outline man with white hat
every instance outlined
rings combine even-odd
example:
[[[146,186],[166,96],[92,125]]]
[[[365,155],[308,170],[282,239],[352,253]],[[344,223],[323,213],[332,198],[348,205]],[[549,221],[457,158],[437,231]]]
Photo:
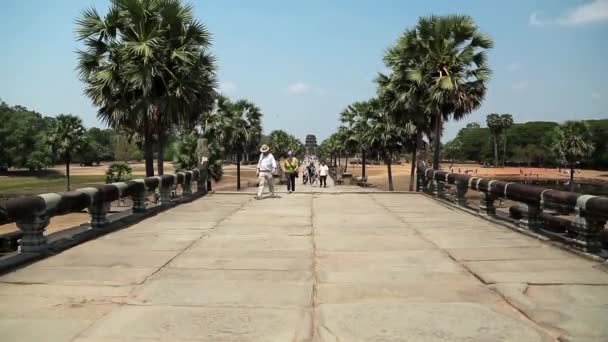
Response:
[[[277,165],[276,161],[274,157],[270,152],[270,148],[265,144],[261,146],[260,152],[261,152],[258,164],[256,173],[258,176],[259,181],[259,185],[257,194],[256,199],[261,199],[264,189],[266,183],[268,183],[268,187],[272,197],[274,194],[273,174],[276,173]]]

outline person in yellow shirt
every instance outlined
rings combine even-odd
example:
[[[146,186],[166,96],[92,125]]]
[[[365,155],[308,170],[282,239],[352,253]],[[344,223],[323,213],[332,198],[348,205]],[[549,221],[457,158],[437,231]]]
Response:
[[[293,152],[289,150],[287,157],[284,162],[284,170],[286,174],[287,178],[287,187],[288,193],[295,191],[295,179],[297,176],[299,165],[299,161],[293,156]]]

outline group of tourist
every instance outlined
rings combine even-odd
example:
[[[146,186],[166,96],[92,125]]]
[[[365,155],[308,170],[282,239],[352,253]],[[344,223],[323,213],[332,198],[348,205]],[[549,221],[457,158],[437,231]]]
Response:
[[[302,172],[303,184],[309,183],[312,185],[319,178],[319,187],[327,188],[327,177],[329,173],[329,168],[325,161],[321,161],[318,172],[314,164],[319,160],[315,157],[306,157],[302,166],[296,157],[293,156],[293,152],[289,151],[287,157],[283,162],[283,170],[287,179],[287,190],[289,194],[295,191],[295,180]],[[273,175],[277,173],[278,169],[278,165],[276,160],[271,152],[269,145],[262,145],[259,152],[261,152],[256,171],[259,181],[258,191],[255,198],[260,200],[267,184],[271,197],[274,197],[274,188]]]

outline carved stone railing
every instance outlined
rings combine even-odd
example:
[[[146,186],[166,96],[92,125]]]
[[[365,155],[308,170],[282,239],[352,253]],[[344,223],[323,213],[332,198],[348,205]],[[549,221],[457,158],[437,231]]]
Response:
[[[18,246],[19,253],[43,253],[49,246],[44,232],[52,217],[78,212],[86,209],[90,216],[90,230],[102,230],[109,225],[108,215],[113,201],[131,197],[132,203],[132,213],[142,213],[148,210],[146,200],[147,196],[158,192],[160,197],[159,206],[167,206],[172,204],[173,200],[171,194],[173,189],[180,185],[182,189],[182,197],[199,196],[207,192],[207,175],[206,164],[199,169],[160,176],[145,178],[78,189],[74,191],[59,193],[51,193],[10,199],[0,203],[0,224],[15,222],[17,226],[23,233]],[[195,186],[196,193],[192,192]]]
[[[477,209],[480,215],[494,217],[496,213],[495,200],[500,199],[514,201],[520,203],[509,209],[510,218],[522,228],[546,233],[563,241],[584,252],[596,253],[601,251],[602,245],[599,237],[608,219],[608,198],[599,196],[585,195],[513,182],[497,180],[436,170],[431,168],[422,168],[417,170],[418,178],[417,188],[423,191],[432,193],[435,197],[452,200],[457,206],[468,207],[466,195],[468,190],[479,191],[481,199]],[[445,190],[448,183],[456,192],[449,198]]]

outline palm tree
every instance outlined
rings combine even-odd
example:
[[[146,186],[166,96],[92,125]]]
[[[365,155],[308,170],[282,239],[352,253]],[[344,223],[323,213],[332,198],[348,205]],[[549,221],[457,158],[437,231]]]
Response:
[[[432,118],[426,105],[426,89],[419,84],[411,81],[407,76],[411,66],[410,60],[403,61],[396,48],[391,48],[386,53],[384,59],[387,66],[391,68],[391,74],[388,76],[383,74],[379,74],[376,80],[378,87],[378,97],[383,104],[384,110],[390,113],[400,127],[405,127],[412,124],[415,129],[414,135],[411,138],[411,153],[412,151],[409,191],[413,191],[415,182],[415,173],[417,162],[417,156],[418,150],[422,145],[424,134],[429,135],[432,129]]]
[[[182,134],[177,142],[176,153],[173,161],[175,166],[177,170],[188,170],[193,169],[197,167],[199,162],[198,157],[196,151],[198,144],[198,135],[196,131],[191,132]]]
[[[556,129],[558,137],[558,142],[555,147],[557,151],[567,163],[570,169],[570,187],[572,192],[574,189],[574,185],[573,181],[574,175],[574,169],[576,164],[587,157],[592,154],[594,150],[594,146],[592,142],[592,136],[588,126],[584,121],[568,121]]]
[[[80,118],[72,115],[58,115],[51,128],[48,134],[48,142],[52,149],[54,154],[58,156],[65,162],[66,168],[66,191],[70,191],[70,164],[72,160],[72,156],[78,151],[86,146],[87,142],[85,129]]]
[[[237,190],[240,190],[241,186],[240,178],[241,174],[240,170],[242,155],[245,150],[254,143],[257,144],[261,136],[261,120],[262,114],[259,108],[250,101],[242,99],[233,104],[228,101],[228,108],[225,108],[226,114],[230,116],[232,133],[230,137],[229,147],[236,153],[237,175]]]
[[[290,149],[293,145],[293,140],[288,133],[282,130],[275,130],[269,133],[269,144],[274,154],[277,159],[285,156]]]
[[[501,116],[503,135],[503,167],[507,166],[506,165],[506,158],[507,138],[507,130],[511,128],[513,124],[513,118],[511,114],[502,114]]]
[[[369,147],[368,141],[364,139],[365,134],[369,131],[370,127],[369,122],[370,117],[373,111],[373,103],[370,101],[366,101],[362,102],[356,102],[348,106],[340,115],[340,121],[345,128],[344,132],[347,134],[346,141],[358,151],[361,153],[362,169],[362,177],[366,177],[366,157]]]
[[[473,19],[469,16],[448,15],[420,18],[415,28],[406,30],[396,43],[395,54],[402,62],[401,64],[408,67],[407,76],[409,80],[418,84],[420,88],[425,89],[424,101],[420,101],[427,111],[433,114],[435,127],[433,139],[434,147],[433,167],[439,169],[440,141],[443,121],[450,119],[458,120],[479,107],[485,95],[487,82],[491,74],[487,61],[486,50],[492,48],[493,42],[489,36],[480,32]]]
[[[394,187],[392,175],[392,159],[393,155],[402,152],[406,145],[406,141],[415,133],[415,128],[410,123],[403,126],[397,124],[389,114],[382,110],[380,102],[374,99],[369,102],[373,110],[370,114],[370,129],[364,135],[364,139],[372,148],[380,153],[387,167],[389,191],[394,191]]]
[[[503,123],[501,118],[497,113],[493,113],[488,115],[487,114],[486,123],[490,131],[492,136],[494,149],[494,153],[495,167],[498,167],[498,139],[502,132],[503,128]]]
[[[98,118],[113,127],[127,129],[140,133],[144,139],[147,175],[153,175],[153,145],[156,139],[158,150],[158,173],[163,174],[163,155],[166,132],[175,124],[187,124],[200,120],[200,116],[210,109],[216,94],[215,61],[208,51],[210,44],[210,35],[203,24],[194,19],[194,8],[177,0],[112,0],[107,14],[103,17],[93,8],[84,10],[78,19],[76,31],[77,39],[84,42],[85,49],[78,52],[78,70],[80,78],[85,84],[85,93],[98,108]]]

